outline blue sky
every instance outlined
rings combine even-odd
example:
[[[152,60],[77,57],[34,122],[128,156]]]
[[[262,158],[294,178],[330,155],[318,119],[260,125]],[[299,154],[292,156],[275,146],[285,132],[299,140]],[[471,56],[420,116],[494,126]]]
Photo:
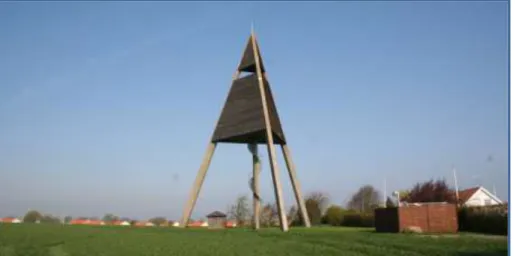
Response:
[[[445,178],[452,184],[452,165],[456,165],[460,188],[482,185],[491,191],[494,184],[501,199],[508,198],[508,65],[507,2],[410,2],[82,2],[0,2],[0,147],[0,215],[21,215],[31,208],[62,216],[101,216],[108,212],[132,218],[163,216],[173,219],[179,217],[229,88],[232,75],[239,61],[253,21],[283,126],[292,151],[303,192],[322,191],[329,193],[332,203],[341,204],[362,185],[371,184],[382,190],[385,177],[388,193],[433,178]],[[240,194],[250,195],[248,180],[251,176],[251,158],[245,146],[222,144],[217,148],[193,216],[198,218],[213,210],[224,210]],[[265,160],[261,183],[264,200],[274,200],[269,165]],[[280,158],[280,172],[287,206],[295,202],[284,164]]]

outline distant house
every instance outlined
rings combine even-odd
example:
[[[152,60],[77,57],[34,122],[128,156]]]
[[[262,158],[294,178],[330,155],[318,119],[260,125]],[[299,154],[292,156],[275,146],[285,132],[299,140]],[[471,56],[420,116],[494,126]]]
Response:
[[[90,220],[88,224],[91,225],[105,225],[105,222],[100,220]]]
[[[194,221],[192,222],[191,222],[186,226],[191,227],[209,227],[208,222],[204,221]]]
[[[118,221],[114,221],[110,224],[117,226],[130,226],[130,222],[121,220],[116,220]]]
[[[235,221],[226,221],[225,226],[227,228],[235,228],[237,225]]]
[[[20,219],[12,217],[7,217],[5,218],[0,218],[0,223],[21,223],[22,221]]]
[[[133,223],[133,226],[138,227],[144,227],[146,223],[147,222],[137,221]]]
[[[177,221],[169,221],[169,225],[172,227],[179,227],[180,225],[181,224]]]
[[[148,227],[155,226],[152,222],[146,221],[138,221],[134,223],[134,226],[139,227]]]
[[[214,211],[206,216],[208,220],[208,226],[211,228],[224,228],[226,223],[227,215],[219,211]]]
[[[104,222],[100,220],[96,220],[80,219],[74,219],[69,222],[70,225],[104,225],[106,224]]]
[[[67,224],[74,225],[84,225],[88,223],[89,221],[90,220],[82,219],[74,219],[68,222],[70,223]]]
[[[468,206],[484,206],[501,204],[504,202],[497,197],[491,193],[485,188],[480,186],[459,191],[458,196],[459,194],[459,200],[463,205]]]

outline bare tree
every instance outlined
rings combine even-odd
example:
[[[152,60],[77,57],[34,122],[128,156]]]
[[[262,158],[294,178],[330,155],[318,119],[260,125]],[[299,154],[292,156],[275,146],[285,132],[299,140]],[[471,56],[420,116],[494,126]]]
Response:
[[[246,224],[248,221],[251,215],[250,213],[250,209],[247,196],[243,195],[244,196],[239,196],[236,201],[236,204],[231,206],[229,212],[229,217],[235,219],[238,225],[238,226],[242,226]]]
[[[61,223],[61,221],[58,217],[50,215],[51,214],[46,214],[42,216],[40,221],[42,222],[40,223],[47,223],[56,224]]]
[[[149,218],[149,222],[153,223],[154,225],[159,226],[163,224],[166,224],[167,222],[166,218],[164,217],[154,217],[150,219]]]
[[[275,203],[266,203],[262,208],[260,212],[261,213],[260,217],[261,225],[265,227],[273,226],[274,225],[278,223],[278,213],[277,208]]]
[[[114,215],[115,214],[111,214],[109,213],[105,215],[102,219],[106,224],[112,223],[113,222],[119,220],[119,217]]]
[[[362,212],[372,212],[375,208],[379,206],[380,202],[380,194],[373,186],[369,185],[365,185],[360,187],[358,191],[352,196],[347,205],[347,208],[350,209]]]
[[[292,205],[289,210],[287,216],[287,218],[289,225],[292,225],[297,222],[298,212],[297,208],[293,205]]]
[[[29,210],[25,215],[23,219],[23,222],[28,223],[34,223],[38,222],[42,219],[43,215],[38,211],[34,210]]]
[[[64,219],[64,223],[67,224],[73,219],[72,216],[66,216]]]
[[[324,193],[320,192],[312,192],[306,197],[305,202],[306,208],[311,224],[315,225],[320,224],[322,219],[323,213],[325,210],[329,201],[329,200],[328,196]],[[298,217],[301,221],[300,214],[302,213],[298,213],[299,217]]]

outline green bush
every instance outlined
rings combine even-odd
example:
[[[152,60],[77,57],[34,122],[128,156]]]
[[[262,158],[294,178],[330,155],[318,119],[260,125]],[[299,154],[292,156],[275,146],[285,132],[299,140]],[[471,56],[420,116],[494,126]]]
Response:
[[[337,226],[341,225],[343,220],[344,214],[343,215],[344,210],[341,207],[334,205],[328,208],[322,220],[323,225],[324,224],[328,224],[333,226]]]
[[[494,205],[496,206],[473,207],[461,207],[458,212],[458,217],[459,231],[474,232],[489,234],[507,235],[508,229],[508,212],[507,205]]]

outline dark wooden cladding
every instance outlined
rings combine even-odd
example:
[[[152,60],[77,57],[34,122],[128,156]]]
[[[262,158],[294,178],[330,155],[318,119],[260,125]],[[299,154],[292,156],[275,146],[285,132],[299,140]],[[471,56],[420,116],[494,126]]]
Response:
[[[252,39],[252,35],[249,39],[242,58],[239,66],[237,70],[241,71],[256,73],[256,62],[254,57]],[[256,41],[256,46],[258,49],[258,55],[260,59],[261,70],[264,74],[265,71],[263,63],[259,49],[259,47]]]
[[[254,143],[263,144],[267,142],[265,121],[258,81],[256,73],[251,75],[235,80],[232,85],[226,102],[212,138],[212,142],[245,143]],[[285,144],[284,136],[271,94],[268,82],[265,82],[265,89],[267,97],[267,103],[269,110],[274,140],[274,144]]]
[[[226,102],[221,115],[213,136],[213,142],[217,142],[246,134],[254,133],[262,129],[265,124],[259,91],[257,76],[253,74],[248,76],[235,80],[232,85]]]
[[[266,78],[264,77],[263,76],[263,81],[264,81],[267,104],[269,112],[271,126],[275,136],[277,136],[282,143],[283,144],[287,143],[283,132],[282,127],[278,113],[273,96],[270,85]],[[276,140],[274,137],[274,141]]]

